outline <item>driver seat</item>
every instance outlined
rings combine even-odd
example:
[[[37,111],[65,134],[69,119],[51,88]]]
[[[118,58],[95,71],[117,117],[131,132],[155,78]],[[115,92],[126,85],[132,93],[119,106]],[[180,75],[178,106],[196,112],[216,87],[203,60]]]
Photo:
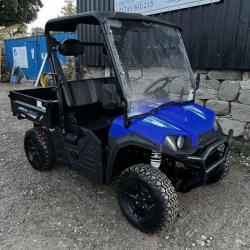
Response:
[[[92,78],[87,80],[81,81],[68,81],[64,82],[63,87],[62,86],[65,102],[68,107],[78,107],[97,103],[99,99],[95,82]]]

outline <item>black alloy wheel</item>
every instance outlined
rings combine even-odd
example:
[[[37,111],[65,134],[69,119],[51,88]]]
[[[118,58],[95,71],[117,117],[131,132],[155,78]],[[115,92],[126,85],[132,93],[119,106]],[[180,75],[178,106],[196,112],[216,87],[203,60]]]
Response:
[[[33,168],[39,171],[45,171],[49,170],[53,168],[55,164],[55,156],[52,137],[49,130],[42,128],[35,128],[27,131],[24,140],[24,147],[27,158],[29,162]]]
[[[163,226],[168,227],[172,225],[178,214],[178,204],[176,192],[171,182],[166,175],[165,175],[158,169],[156,169],[149,165],[139,164],[126,169],[121,175],[118,182],[118,201],[121,209],[126,218],[133,226],[142,231],[148,233],[153,233],[159,231]]]

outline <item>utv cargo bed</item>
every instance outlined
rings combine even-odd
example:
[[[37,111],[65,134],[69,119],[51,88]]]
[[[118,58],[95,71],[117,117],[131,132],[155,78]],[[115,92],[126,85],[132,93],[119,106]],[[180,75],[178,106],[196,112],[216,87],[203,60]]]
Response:
[[[59,121],[58,108],[58,103],[56,93],[51,86],[48,88],[40,88],[34,89],[18,90],[10,91],[9,95],[11,102],[12,113],[20,119],[24,119],[25,118],[35,123],[38,123],[49,128],[54,128]]]

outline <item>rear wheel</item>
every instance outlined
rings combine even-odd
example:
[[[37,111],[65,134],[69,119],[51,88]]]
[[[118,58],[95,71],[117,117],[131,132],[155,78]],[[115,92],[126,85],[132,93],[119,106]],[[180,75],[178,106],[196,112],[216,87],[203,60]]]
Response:
[[[27,131],[24,140],[24,147],[27,158],[29,162],[33,168],[39,171],[45,171],[49,170],[53,168],[55,164],[55,155],[54,151],[52,138],[50,133],[51,132],[43,128],[35,128]]]
[[[142,164],[131,167],[125,170],[120,176],[118,184],[118,199],[120,207],[125,216],[132,225],[143,232],[150,233],[157,232],[163,226],[169,227],[174,221],[178,214],[178,205],[176,192],[170,180],[159,170],[155,169],[151,166]]]

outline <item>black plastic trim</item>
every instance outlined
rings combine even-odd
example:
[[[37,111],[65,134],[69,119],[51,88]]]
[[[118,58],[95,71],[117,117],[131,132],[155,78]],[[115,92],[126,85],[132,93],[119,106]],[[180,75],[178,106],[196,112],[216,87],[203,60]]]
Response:
[[[120,150],[127,147],[132,146],[136,146],[146,150],[154,150],[159,152],[163,151],[161,145],[159,145],[147,139],[134,134],[130,134],[121,138],[109,138],[109,146],[110,148],[108,158],[108,162],[107,166],[106,173],[105,183],[108,184],[112,181],[112,175],[115,162],[117,156]]]
[[[226,162],[228,154],[232,139],[233,135],[233,130],[231,129],[226,139],[223,139],[209,146],[204,153],[200,156],[187,156],[185,160],[185,164],[192,164],[200,166],[201,170],[202,170],[204,183],[207,181],[207,176],[218,167],[222,164]],[[211,154],[219,147],[222,145],[225,145],[224,153],[221,159],[220,159],[211,165],[209,166],[207,166],[206,161]]]

